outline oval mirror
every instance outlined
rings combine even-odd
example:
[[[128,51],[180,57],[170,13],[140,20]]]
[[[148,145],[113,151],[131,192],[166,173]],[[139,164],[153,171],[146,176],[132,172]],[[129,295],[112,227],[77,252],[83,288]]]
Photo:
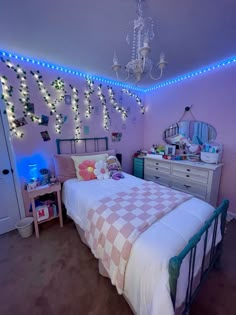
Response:
[[[163,134],[163,138],[166,143],[171,144],[179,144],[180,141],[183,137],[190,140],[193,143],[197,144],[201,144],[206,143],[211,140],[215,140],[216,138],[217,133],[215,128],[211,125],[207,123],[201,121],[191,120],[184,120],[170,126],[166,129],[164,130]]]

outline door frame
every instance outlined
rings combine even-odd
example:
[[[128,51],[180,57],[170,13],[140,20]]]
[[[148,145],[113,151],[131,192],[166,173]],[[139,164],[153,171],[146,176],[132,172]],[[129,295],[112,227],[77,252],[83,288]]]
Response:
[[[18,209],[20,216],[21,219],[25,217],[25,212],[22,194],[19,177],[18,174],[16,164],[15,153],[12,144],[10,135],[10,131],[6,111],[6,107],[5,103],[1,98],[0,101],[0,109],[3,125],[4,134],[10,162],[13,173],[12,173],[15,189],[17,200],[18,205]],[[0,96],[2,93],[2,87],[0,83]]]

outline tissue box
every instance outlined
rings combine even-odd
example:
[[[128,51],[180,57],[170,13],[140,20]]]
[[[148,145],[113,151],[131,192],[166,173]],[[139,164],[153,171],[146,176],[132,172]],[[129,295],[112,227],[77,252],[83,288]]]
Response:
[[[205,152],[201,152],[200,155],[201,161],[208,163],[219,163],[221,158],[221,154],[219,153],[213,153]]]

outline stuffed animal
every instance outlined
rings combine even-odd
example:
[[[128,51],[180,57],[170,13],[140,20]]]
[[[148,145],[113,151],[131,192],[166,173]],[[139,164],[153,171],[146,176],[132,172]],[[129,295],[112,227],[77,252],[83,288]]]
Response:
[[[122,178],[124,178],[124,176],[121,171],[121,166],[118,160],[115,156],[109,156],[107,159],[107,167],[110,174],[110,178],[115,179],[113,180],[118,180]]]

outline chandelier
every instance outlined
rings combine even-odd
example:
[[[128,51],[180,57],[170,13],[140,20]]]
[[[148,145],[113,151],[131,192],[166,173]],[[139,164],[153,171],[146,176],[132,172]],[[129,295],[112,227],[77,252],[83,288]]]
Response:
[[[137,19],[136,19],[130,23],[132,27],[131,31],[127,34],[126,39],[127,43],[132,45],[132,50],[131,59],[125,67],[126,76],[123,81],[128,81],[130,77],[134,77],[136,83],[140,81],[145,74],[150,76],[149,77],[154,80],[159,80],[162,76],[163,70],[167,63],[165,60],[164,52],[160,54],[160,59],[158,63],[154,63],[148,56],[150,53],[151,49],[149,45],[150,41],[154,38],[154,33],[153,29],[154,23],[152,17],[143,17],[142,2],[146,0],[137,0]],[[118,80],[120,79],[118,73],[122,66],[119,64],[117,56],[115,51],[114,55],[112,68],[115,73]],[[159,74],[156,78],[153,73],[157,67]]]

